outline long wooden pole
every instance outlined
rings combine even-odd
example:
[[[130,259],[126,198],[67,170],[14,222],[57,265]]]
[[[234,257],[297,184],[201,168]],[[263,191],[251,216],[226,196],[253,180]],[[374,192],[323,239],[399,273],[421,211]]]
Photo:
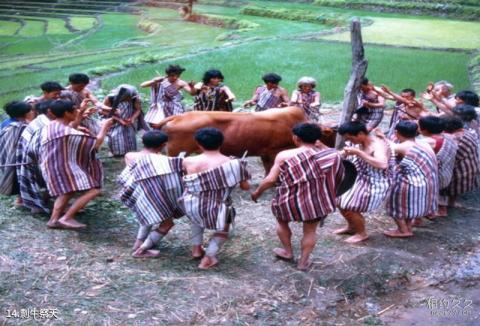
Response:
[[[340,124],[350,121],[358,105],[358,101],[357,98],[361,83],[366,73],[368,65],[368,62],[364,55],[364,49],[361,31],[361,25],[359,20],[357,18],[351,22],[351,34],[352,56],[352,71],[348,82],[345,88],[342,112],[340,120]],[[344,143],[343,138],[339,135],[337,135],[336,142],[336,149],[342,148]]]

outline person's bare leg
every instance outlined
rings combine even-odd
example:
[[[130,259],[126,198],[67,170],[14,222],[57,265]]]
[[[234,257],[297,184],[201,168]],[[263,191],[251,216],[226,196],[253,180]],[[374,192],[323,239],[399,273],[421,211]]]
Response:
[[[456,201],[457,197],[455,196],[449,196],[448,199],[448,207],[450,207],[454,208],[458,206],[456,203]]]
[[[208,246],[205,252],[205,254],[200,263],[198,268],[204,270],[212,268],[218,264],[217,254],[223,246],[228,238],[229,224],[227,224],[223,232],[215,233],[210,241]]]
[[[16,198],[14,206],[15,205],[16,207],[20,207],[23,206],[23,202],[22,198],[18,195]]]
[[[314,248],[316,244],[317,239],[316,232],[319,222],[315,222],[313,223],[303,223],[303,237],[301,241],[301,254],[300,258],[298,262],[297,268],[301,270],[307,270],[311,266],[310,255]]]
[[[409,229],[409,228],[405,219],[394,219],[396,224],[397,224],[397,229],[384,231],[384,234],[389,237],[398,238],[402,238],[409,237],[413,236],[413,234]],[[412,222],[410,219],[410,227],[411,229],[411,224]]]
[[[75,215],[82,209],[92,200],[96,197],[101,194],[101,190],[95,188],[89,190],[82,194],[79,198],[75,200],[70,208],[66,211],[65,215],[58,220],[61,225],[68,228],[77,229],[85,228],[87,226],[84,224],[79,222],[74,219]]]
[[[174,225],[173,219],[171,218],[162,222],[156,230],[152,231],[141,245],[132,255],[136,258],[148,258],[157,257],[161,254],[159,250],[152,250],[151,248],[155,247],[168,233]]]
[[[352,227],[355,234],[350,237],[349,237],[344,241],[351,244],[361,242],[369,238],[368,237],[368,236],[365,229],[365,219],[361,213],[355,212],[348,212],[347,217],[348,215],[349,223]]]
[[[276,256],[280,258],[289,260],[293,258],[293,252],[291,243],[291,239],[292,233],[290,228],[288,222],[281,221],[277,220],[277,234],[282,244],[283,248],[274,248],[273,252]]]
[[[138,230],[134,245],[133,246],[132,251],[135,252],[143,243],[147,238],[149,234],[151,231],[152,226],[151,225],[148,225],[144,226],[139,226],[139,230]]]
[[[194,259],[198,259],[203,257],[205,253],[205,252],[202,246],[203,242],[203,239],[204,229],[198,225],[197,225],[193,223],[191,225],[191,229],[192,251],[192,256]]]
[[[353,235],[355,232],[354,226],[352,225],[350,217],[349,211],[343,210],[341,209],[339,210],[341,214],[345,219],[347,223],[347,226],[343,227],[344,228],[337,229],[332,232],[334,234],[342,235],[344,234]]]
[[[62,215],[68,203],[68,202],[73,195],[75,193],[67,193],[56,198],[54,204],[54,205],[51,216],[47,224],[48,228],[56,228],[60,226],[58,222],[58,221]]]

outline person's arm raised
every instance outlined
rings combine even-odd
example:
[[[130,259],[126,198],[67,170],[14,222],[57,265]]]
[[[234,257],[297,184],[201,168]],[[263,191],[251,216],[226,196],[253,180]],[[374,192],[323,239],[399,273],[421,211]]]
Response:
[[[157,77],[151,80],[146,81],[140,84],[140,87],[144,88],[147,87],[151,87],[153,85],[158,83],[162,81],[165,77]]]

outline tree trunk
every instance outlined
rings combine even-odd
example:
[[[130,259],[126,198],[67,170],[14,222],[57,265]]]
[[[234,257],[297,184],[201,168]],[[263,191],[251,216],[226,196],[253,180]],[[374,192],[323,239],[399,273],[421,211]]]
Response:
[[[340,125],[351,120],[354,113],[357,108],[358,104],[357,98],[361,83],[367,71],[368,63],[364,56],[364,50],[361,32],[361,25],[359,19],[354,19],[351,24],[351,34],[352,56],[352,71],[344,92],[344,96],[342,112],[340,120]],[[344,145],[343,137],[337,134],[336,145],[337,150]]]

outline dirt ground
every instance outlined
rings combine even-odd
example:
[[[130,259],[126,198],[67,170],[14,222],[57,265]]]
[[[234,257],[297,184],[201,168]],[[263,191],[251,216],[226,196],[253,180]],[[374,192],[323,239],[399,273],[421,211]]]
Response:
[[[480,311],[480,215],[479,191],[466,196],[462,201],[469,209],[453,210],[448,218],[426,223],[426,227],[417,229],[413,239],[389,239],[382,235],[382,230],[393,227],[393,222],[380,211],[367,215],[367,227],[371,237],[365,244],[349,245],[330,232],[344,223],[338,213],[332,214],[318,233],[318,243],[313,254],[314,264],[308,272],[299,272],[293,263],[278,260],[270,253],[278,243],[275,231],[275,221],[270,211],[271,191],[254,204],[245,192],[235,191],[233,196],[238,215],[233,236],[220,255],[221,264],[212,271],[198,271],[198,262],[190,258],[189,227],[186,218],[180,219],[161,245],[162,258],[150,260],[133,259],[129,253],[137,230],[134,216],[115,199],[115,179],[123,165],[119,160],[105,159],[107,175],[104,195],[86,208],[78,219],[88,224],[86,231],[76,232],[46,229],[47,216],[33,216],[23,209],[13,208],[13,198],[1,198],[0,206],[0,325],[35,325],[40,323],[58,325],[220,325],[427,325],[479,325]],[[34,309],[55,309],[58,319],[7,318],[9,310]],[[253,173],[253,186],[257,185],[264,174],[258,158],[250,158],[250,168]],[[294,225],[294,243],[298,253],[301,225]]]

